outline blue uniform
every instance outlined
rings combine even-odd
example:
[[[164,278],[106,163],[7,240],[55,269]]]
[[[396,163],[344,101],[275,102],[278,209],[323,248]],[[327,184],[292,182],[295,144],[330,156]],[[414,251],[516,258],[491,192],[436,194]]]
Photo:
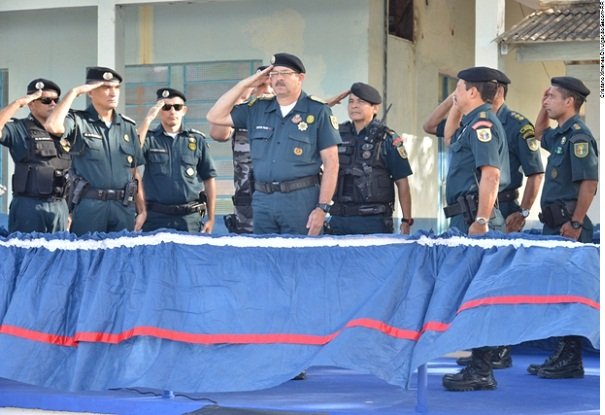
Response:
[[[53,232],[66,230],[68,217],[68,208],[64,197],[65,185],[65,178],[70,162],[67,148],[63,147],[57,138],[51,136],[35,118],[30,114],[26,119],[15,119],[6,124],[0,136],[0,144],[9,148],[10,153],[15,165],[15,172],[13,176],[13,196],[9,209],[9,216],[8,227],[9,232]]]
[[[75,177],[80,177],[88,183],[81,193],[80,199],[73,209],[71,230],[79,235],[89,232],[111,232],[123,230],[133,230],[136,215],[131,185],[133,180],[132,169],[145,163],[140,146],[134,121],[115,112],[111,125],[107,126],[92,105],[83,111],[70,111],[64,122],[65,131],[63,137],[71,143],[72,170]]]
[[[330,234],[358,234],[393,233],[393,220],[392,216],[396,194],[393,182],[411,175],[412,171],[403,142],[400,136],[377,120],[374,120],[357,134],[354,124],[350,121],[340,125],[339,129],[343,143],[339,148],[339,176],[329,223]]]
[[[319,192],[318,180],[312,180],[320,174],[321,159],[320,151],[341,143],[338,131],[338,124],[329,107],[321,101],[302,92],[293,109],[283,118],[276,97],[262,97],[234,107],[231,114],[235,128],[248,130],[253,169],[255,178],[255,191],[253,195],[253,203],[254,233],[280,233],[307,234],[306,224],[308,216],[318,202]],[[297,189],[293,190],[294,182],[303,183]]]
[[[143,152],[146,164],[143,180],[146,200],[148,204],[147,220],[143,227],[144,232],[162,228],[168,228],[191,232],[199,232],[202,218],[199,210],[195,206],[199,201],[199,195],[204,189],[204,180],[216,177],[216,170],[204,135],[199,131],[192,129],[183,129],[173,138],[166,134],[163,127],[159,125],[156,129],[148,132],[143,148]]]
[[[510,183],[499,195],[499,208],[505,218],[509,216],[510,214],[521,210],[518,200],[518,190],[522,185],[523,179],[523,175],[530,176],[534,174],[543,173],[544,169],[539,150],[540,144],[535,137],[534,127],[529,120],[520,114],[509,109],[506,105],[502,105],[497,113],[497,117],[501,122],[506,135],[509,153],[510,171]]]
[[[547,163],[544,186],[542,191],[541,204],[542,214],[550,206],[556,206],[565,207],[571,217],[578,197],[581,180],[598,180],[598,150],[596,142],[590,131],[577,114],[568,120],[561,126],[553,129],[549,128],[544,132],[541,144],[543,148],[550,153]],[[586,217],[583,224],[583,228],[579,241],[584,242],[592,242],[593,226],[590,218]],[[558,235],[562,224],[555,226],[544,223],[543,233],[547,235]]]
[[[492,166],[500,169],[500,178],[499,191],[504,190],[510,183],[508,147],[504,130],[496,115],[491,112],[491,105],[486,103],[479,106],[462,118],[460,127],[456,132],[451,142],[450,149],[451,158],[447,177],[446,190],[446,199],[448,206],[456,205],[461,197],[469,195],[478,195],[478,187],[480,180],[480,166]],[[490,228],[503,231],[504,221],[499,210],[495,206],[490,222]],[[465,222],[462,213],[451,218],[450,226],[455,227],[464,232],[468,231],[469,224]]]

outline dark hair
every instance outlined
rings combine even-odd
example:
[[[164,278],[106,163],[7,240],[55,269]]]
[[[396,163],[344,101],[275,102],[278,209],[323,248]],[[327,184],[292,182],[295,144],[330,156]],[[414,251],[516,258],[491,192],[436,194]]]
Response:
[[[503,89],[504,100],[505,98],[506,100],[508,89],[508,84],[502,83],[498,83],[498,87],[502,87]]]
[[[473,87],[475,87],[478,91],[483,101],[491,104],[496,94],[498,84],[495,82],[473,82],[465,81],[466,91]]]
[[[583,96],[576,92],[559,86],[557,86],[557,87],[561,93],[562,97],[565,99],[570,97],[574,99],[574,109],[576,113],[579,112],[579,111],[581,107],[584,103],[586,99]]]

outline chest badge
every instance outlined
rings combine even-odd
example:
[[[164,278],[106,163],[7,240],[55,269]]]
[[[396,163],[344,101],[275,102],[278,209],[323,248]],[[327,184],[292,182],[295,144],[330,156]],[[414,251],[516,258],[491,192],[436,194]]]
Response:
[[[310,114],[308,115],[307,115],[306,119],[306,123],[309,124],[315,123],[314,122],[315,120],[314,115]]]
[[[553,168],[551,172],[551,178],[556,179],[558,176],[558,170],[555,168]]]
[[[308,126],[309,125],[305,122],[303,121],[299,123],[298,122],[298,127],[299,131],[303,131],[303,132],[307,130]]]
[[[189,138],[188,136],[188,146],[189,150],[194,151],[197,149],[197,146],[195,138],[190,136]]]
[[[293,153],[297,156],[301,156],[303,153],[303,149],[299,147],[295,147],[293,151]]]
[[[192,177],[194,174],[195,173],[193,168],[192,167],[188,167],[186,170],[186,172],[187,176]]]
[[[291,119],[291,120],[294,124],[298,124],[299,123],[302,121],[302,118],[300,114],[295,114]]]
[[[560,144],[563,145],[565,144],[567,139],[566,138],[565,136],[561,138],[561,140]]]
[[[557,155],[563,154],[563,150],[562,147],[558,146],[557,148],[556,146],[555,153],[555,154],[559,154]]]
[[[127,134],[125,134],[123,138],[125,140],[123,141],[129,142],[130,140],[129,135]]]
[[[131,166],[132,164],[134,159],[133,158],[131,155],[128,155],[127,157],[127,161]]]

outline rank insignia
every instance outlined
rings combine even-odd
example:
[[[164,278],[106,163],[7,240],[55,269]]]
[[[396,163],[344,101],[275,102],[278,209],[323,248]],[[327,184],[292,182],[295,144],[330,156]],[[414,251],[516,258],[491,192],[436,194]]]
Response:
[[[338,130],[339,126],[338,125],[338,121],[336,117],[337,116],[331,115],[330,118],[331,125],[332,125],[334,129]]]
[[[193,176],[195,172],[193,168],[192,167],[188,167],[186,170],[186,172],[187,176],[191,177]]]
[[[315,120],[314,116],[312,114],[308,114],[310,115],[307,115],[306,119],[306,123],[308,124],[312,124]]]
[[[562,137],[560,144],[563,145],[566,143],[566,137],[564,137],[566,136]]]
[[[295,114],[291,119],[291,120],[294,124],[298,124],[299,123],[302,121],[302,118],[300,114]]]
[[[538,140],[534,137],[527,139],[526,142],[530,151],[534,152],[538,150],[540,146],[540,144]]]
[[[127,162],[132,165],[134,159],[133,158],[131,155],[128,155],[127,158]]]
[[[303,149],[299,147],[295,147],[293,151],[293,153],[297,156],[301,156],[303,153]]]
[[[555,168],[553,168],[551,172],[551,177],[554,179],[556,179],[558,175],[558,170]]]
[[[583,158],[587,157],[589,153],[589,149],[588,144],[587,142],[581,142],[577,143],[574,143],[574,155],[578,158]]]
[[[123,141],[129,142],[130,140],[129,135],[127,134],[125,134],[123,138],[125,140]]]
[[[308,126],[309,125],[305,122],[303,121],[299,123],[298,122],[298,127],[299,131],[303,131],[303,132],[307,130]]]
[[[527,124],[520,129],[520,133],[524,140],[525,138],[526,140],[532,137],[534,137],[535,133],[534,127],[530,124]]]
[[[491,129],[487,128],[480,128],[476,130],[477,137],[479,141],[484,142],[489,142],[492,140],[492,136]]]

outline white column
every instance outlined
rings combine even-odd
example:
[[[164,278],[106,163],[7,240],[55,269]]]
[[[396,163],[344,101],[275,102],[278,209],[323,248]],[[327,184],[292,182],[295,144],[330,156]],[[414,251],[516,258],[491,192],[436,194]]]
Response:
[[[496,37],[504,31],[505,20],[505,0],[475,0],[475,66],[486,66],[496,68],[500,68],[500,64],[498,45],[495,41]]]
[[[102,66],[109,67],[115,70],[123,76],[125,67],[124,62],[124,34],[123,11],[121,6],[116,5],[116,0],[99,0],[97,8],[97,65]],[[121,99],[119,111],[123,111],[125,101]]]

